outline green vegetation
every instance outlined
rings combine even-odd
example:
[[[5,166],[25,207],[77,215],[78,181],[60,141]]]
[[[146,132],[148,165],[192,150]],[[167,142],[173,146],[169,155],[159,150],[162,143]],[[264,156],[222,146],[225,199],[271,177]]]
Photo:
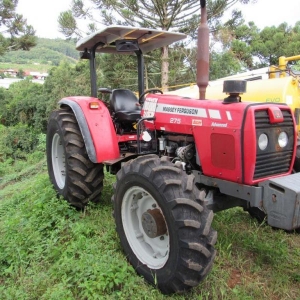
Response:
[[[286,233],[280,230],[274,230],[268,226],[260,225],[240,209],[233,209],[216,214],[213,225],[218,232],[218,241],[216,247],[218,252],[213,269],[205,281],[186,295],[163,296],[158,290],[144,282],[127,262],[121,248],[115,229],[111,203],[113,176],[106,174],[100,205],[90,205],[82,212],[69,207],[65,200],[57,198],[48,178],[45,159],[45,142],[41,138],[38,150],[21,160],[0,162],[0,169],[7,169],[0,182],[0,284],[1,299],[155,299],[299,299],[300,279],[299,271],[300,265],[300,235]]]
[[[18,71],[19,69],[26,70],[34,71],[42,73],[46,72],[52,67],[51,65],[39,64],[34,64],[30,63],[22,64],[13,63],[3,62],[0,61],[0,70],[4,70],[11,69]]]
[[[58,66],[61,61],[66,61],[71,64],[75,64],[79,58],[79,55],[75,48],[75,42],[71,40],[67,41],[62,39],[55,39],[37,38],[37,45],[29,51],[20,50],[7,52],[6,54],[0,57],[0,70],[11,69],[18,70],[20,69],[33,71],[46,72],[54,66]]]
[[[19,49],[28,50],[36,45],[35,29],[32,26],[27,24],[27,20],[20,14],[16,12],[18,1],[14,0],[0,0],[0,56],[9,51],[17,50]]]
[[[99,23],[110,25],[119,24],[137,27],[144,27],[168,31],[176,28],[179,32],[186,33],[195,39],[200,19],[200,8],[203,4],[203,1],[191,0],[186,0],[179,2],[172,3],[168,0],[137,1],[133,0],[114,1],[110,0],[93,0],[86,2],[80,0],[74,2],[71,9],[61,12],[58,19],[60,30],[67,38],[76,37],[82,37],[82,32],[95,32]],[[207,1],[207,15],[210,29],[213,33],[221,27],[221,19],[225,11],[238,2],[246,4],[256,1],[254,0],[219,0],[215,1]],[[164,46],[161,50],[160,70],[162,70],[159,85],[164,89],[175,84],[170,83],[169,73],[172,69],[169,62],[172,58],[169,52],[169,46]],[[241,17],[241,11],[234,11],[231,16],[229,22],[232,27],[237,26]],[[81,24],[78,20],[88,18],[90,21],[86,29],[79,28]],[[183,43],[190,43],[185,41]]]
[[[286,23],[283,23],[277,26],[266,27],[260,30],[253,22],[249,22],[248,24],[242,23],[237,26],[234,24],[220,29],[215,36],[215,39],[221,43],[222,47],[222,52],[227,52],[241,63],[242,63],[245,68],[252,69],[269,66],[273,64],[277,65],[279,56],[290,56],[299,55],[300,37],[300,22],[298,21],[293,28]]]

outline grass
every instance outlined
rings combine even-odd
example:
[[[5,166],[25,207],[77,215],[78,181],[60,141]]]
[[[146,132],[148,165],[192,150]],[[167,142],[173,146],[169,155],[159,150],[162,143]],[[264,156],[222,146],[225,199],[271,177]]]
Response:
[[[280,230],[275,230],[265,225],[260,225],[245,212],[238,208],[222,212],[215,215],[213,226],[218,232],[218,240],[216,247],[218,252],[213,269],[204,282],[187,294],[181,295],[164,296],[154,287],[147,284],[127,262],[120,245],[112,215],[112,206],[110,201],[114,176],[106,174],[101,205],[90,205],[81,213],[69,207],[63,199],[57,199],[48,179],[45,160],[41,154],[34,154],[27,162],[21,161],[12,165],[0,182],[0,299],[125,299],[262,299],[300,299],[300,235],[286,233]]]
[[[53,67],[53,65],[43,64],[34,64],[32,63],[24,64],[10,63],[0,62],[0,70],[12,69],[18,71],[19,69],[26,70],[34,71],[44,73],[42,72],[47,72],[49,69]]]

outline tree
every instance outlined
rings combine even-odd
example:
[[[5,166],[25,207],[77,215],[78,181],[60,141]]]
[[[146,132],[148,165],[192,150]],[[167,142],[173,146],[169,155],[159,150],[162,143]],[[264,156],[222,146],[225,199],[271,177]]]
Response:
[[[126,25],[165,30],[175,30],[189,34],[194,37],[199,23],[200,11],[200,0],[154,0],[150,1],[146,0],[93,0],[87,1],[77,0],[73,0],[72,5],[72,9],[61,13],[59,17],[59,22],[60,30],[65,36],[70,38],[75,35],[79,36],[83,33],[79,29],[77,20],[83,18],[87,18],[95,22],[89,23],[88,28],[89,32],[96,30],[96,20],[100,20],[100,23],[107,25],[112,24]],[[251,0],[207,0],[208,15],[209,23],[215,31],[220,24],[219,20],[224,11],[238,2],[245,3],[251,2]],[[166,89],[168,85],[169,63],[169,50],[167,45],[161,49],[161,86]]]
[[[5,97],[2,100],[0,96],[0,123],[6,126],[14,126],[20,122],[27,125],[35,128],[41,130],[42,126],[41,118],[40,116],[39,105],[44,105],[44,111],[46,107],[43,95],[43,85],[36,83],[31,82],[28,78],[15,83],[11,84],[8,90],[4,94]],[[45,112],[43,115],[43,119],[45,119]]]
[[[46,79],[43,85],[44,89],[43,91],[44,101],[47,107],[46,115],[48,115],[53,109],[57,108],[57,102],[63,98],[67,96],[76,95],[86,95],[90,94],[89,77],[89,70],[85,60],[78,62],[75,66],[66,61],[62,61],[57,67],[54,67],[50,70],[49,75]]]
[[[1,29],[0,38],[0,56],[9,51],[21,49],[28,50],[36,45],[35,31],[31,25],[27,25],[27,20],[23,18],[23,16],[15,12],[19,0],[0,0],[0,31]]]
[[[222,44],[224,49],[233,53],[236,58],[242,62],[247,69],[259,68],[278,64],[278,58],[281,56],[290,56],[299,55],[300,43],[300,22],[297,22],[293,28],[284,23],[277,26],[266,27],[261,30],[252,22],[247,23],[249,24],[241,24],[238,26],[229,26],[220,30],[217,37]]]
[[[242,67],[240,61],[235,57],[231,51],[227,51],[220,53],[213,51],[210,55],[210,80],[216,80],[216,79],[232,75],[237,73],[240,72]]]
[[[300,43],[300,22],[297,22],[294,28],[290,27],[287,23],[280,24],[277,28],[274,26],[265,28],[260,32],[258,41],[251,41],[249,44],[253,50],[253,56],[258,57],[262,66],[270,65],[274,64],[278,64],[278,58],[281,56],[290,56],[299,55]]]
[[[25,75],[25,71],[21,68],[20,68],[17,73],[17,77],[23,79]]]

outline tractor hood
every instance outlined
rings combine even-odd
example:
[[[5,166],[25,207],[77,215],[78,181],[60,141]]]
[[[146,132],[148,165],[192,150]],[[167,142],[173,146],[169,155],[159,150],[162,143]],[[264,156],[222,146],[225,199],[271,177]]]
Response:
[[[289,175],[293,166],[296,142],[295,125],[291,110],[288,106],[277,103],[252,103],[248,102],[228,103],[212,100],[200,100],[172,95],[148,94],[143,105],[142,115],[145,119],[145,126],[151,131],[155,130],[167,135],[182,134],[188,136],[193,136],[204,175],[234,182],[251,185],[279,175]],[[258,146],[262,133],[268,136],[268,147],[263,149]],[[286,132],[288,139],[287,144],[283,147],[279,146],[279,136],[282,131]]]
[[[123,26],[116,26],[112,25],[104,28],[82,39],[77,42],[76,49],[80,51],[84,51],[86,49],[90,49],[97,43],[104,44],[96,49],[96,52],[111,53],[117,53],[116,46],[116,41],[124,39],[133,40],[138,40],[140,50],[144,53],[151,51],[181,40],[186,38],[186,35],[181,33],[175,33],[168,31],[159,30],[144,28],[133,27]],[[128,51],[127,54],[131,54]]]

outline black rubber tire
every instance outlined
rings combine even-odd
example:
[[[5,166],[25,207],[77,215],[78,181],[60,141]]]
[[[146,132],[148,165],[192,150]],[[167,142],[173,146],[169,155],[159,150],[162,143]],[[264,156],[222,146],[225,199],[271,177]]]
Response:
[[[194,186],[194,175],[188,175],[183,171],[175,166],[164,157],[160,159],[155,155],[145,155],[137,158],[126,163],[117,174],[117,180],[114,186],[114,194],[112,198],[117,231],[124,251],[128,260],[139,274],[143,276],[149,283],[158,286],[162,293],[167,294],[186,291],[199,284],[211,270],[216,253],[214,248],[217,238],[217,232],[210,228],[213,218],[213,212],[207,209],[199,199],[199,190]],[[169,236],[168,254],[163,266],[151,268],[144,262],[140,260],[135,252],[139,248],[133,249],[130,244],[124,229],[124,224],[135,218],[132,214],[130,218],[124,218],[127,212],[122,211],[122,206],[127,190],[141,188],[157,203],[165,221],[168,229],[166,236]],[[136,231],[143,232],[141,224]],[[132,199],[141,199],[134,194]],[[139,241],[131,243],[139,245]],[[144,242],[146,236],[144,230]],[[123,212],[124,223],[122,219]]]
[[[256,219],[260,224],[263,223],[264,219],[265,221],[267,217],[266,213],[259,209],[260,208],[254,207],[250,207],[247,209],[246,210],[252,218]]]
[[[300,145],[298,145],[297,148],[295,160],[294,164],[293,171],[296,173],[300,172]]]
[[[75,116],[72,110],[67,107],[51,112],[48,123],[46,145],[48,171],[50,179],[57,193],[65,198],[71,205],[81,209],[87,205],[88,201],[99,202],[104,179],[103,164],[95,164],[90,161],[86,151],[85,145]],[[63,149],[60,151],[61,159],[64,163],[65,182],[59,182],[59,175],[55,176],[57,168],[53,164],[54,159],[53,148],[57,143],[58,139]]]

